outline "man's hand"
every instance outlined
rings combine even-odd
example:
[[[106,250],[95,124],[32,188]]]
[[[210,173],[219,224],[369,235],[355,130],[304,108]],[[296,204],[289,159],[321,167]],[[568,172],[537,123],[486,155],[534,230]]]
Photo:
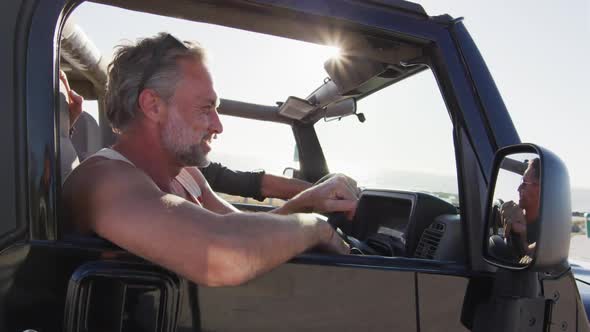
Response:
[[[358,200],[359,191],[354,180],[344,175],[337,175],[303,192],[299,197],[305,200],[307,206],[310,206],[313,212],[323,213],[340,212],[344,212],[349,220],[352,220],[356,211]]]
[[[527,265],[531,263],[532,261],[532,257],[527,254],[520,258],[520,259],[518,263],[520,264]]]
[[[320,234],[320,244],[315,248],[324,252],[339,254],[350,254],[350,247],[340,235],[336,231],[331,225],[327,223],[327,218],[313,214],[311,215],[317,218],[319,223],[318,226]]]
[[[505,226],[505,238],[514,241],[514,237],[511,237],[512,234],[517,235],[519,240],[515,240],[519,243],[511,243],[521,253],[526,253],[528,250],[527,227],[526,221],[523,210],[513,201],[508,201],[503,204],[500,210],[502,221]]]

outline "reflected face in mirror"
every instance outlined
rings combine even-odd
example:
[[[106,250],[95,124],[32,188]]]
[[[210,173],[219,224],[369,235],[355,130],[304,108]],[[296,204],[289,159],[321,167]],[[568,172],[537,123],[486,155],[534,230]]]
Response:
[[[528,166],[523,175],[521,183],[518,188],[519,198],[519,207],[525,211],[527,223],[532,223],[538,218],[539,206],[540,183],[539,172],[539,159],[536,158],[528,162]]]
[[[488,224],[488,254],[503,263],[520,266],[525,266],[531,262],[535,251],[539,227],[538,222],[539,216],[541,183],[540,182],[540,162],[537,154],[525,153],[519,153],[506,156],[501,164],[496,178],[495,189]]]

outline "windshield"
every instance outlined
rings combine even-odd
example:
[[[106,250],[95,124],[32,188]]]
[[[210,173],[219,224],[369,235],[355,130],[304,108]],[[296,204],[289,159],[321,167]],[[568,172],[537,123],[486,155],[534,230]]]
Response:
[[[454,148],[452,133],[453,127],[433,75],[428,69],[358,101],[357,112],[365,115],[366,121],[362,124],[354,115],[338,121],[326,122],[320,119],[315,127],[331,172],[338,172],[348,174],[357,180],[359,185],[372,188],[390,189],[429,192],[458,206],[458,190]]]

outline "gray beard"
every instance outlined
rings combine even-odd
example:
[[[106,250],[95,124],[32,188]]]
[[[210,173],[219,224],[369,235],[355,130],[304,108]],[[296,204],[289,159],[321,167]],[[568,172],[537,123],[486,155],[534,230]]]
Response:
[[[202,168],[209,166],[210,161],[205,153],[201,149],[200,145],[190,145],[186,149],[182,150],[178,150],[172,151],[177,160],[180,161],[183,166],[193,166],[197,167]]]
[[[205,137],[198,138],[182,121],[178,116],[177,118],[176,109],[170,113],[170,118],[164,127],[161,132],[161,138],[164,148],[180,163],[185,167],[189,166],[204,167],[208,166],[210,163],[206,153],[201,148],[200,143]]]

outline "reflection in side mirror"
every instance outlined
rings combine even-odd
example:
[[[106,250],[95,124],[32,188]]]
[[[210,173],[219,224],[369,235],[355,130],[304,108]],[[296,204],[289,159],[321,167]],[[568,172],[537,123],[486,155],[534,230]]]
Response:
[[[488,198],[484,244],[484,257],[488,262],[501,267],[514,270],[529,268],[536,271],[553,272],[567,268],[571,222],[571,208],[569,182],[567,171],[562,161],[551,152],[532,144],[520,144],[499,150],[495,158]]]
[[[491,206],[490,219],[488,223],[488,254],[506,264],[525,267],[533,261],[539,229],[539,211],[541,184],[541,178],[540,159],[536,153],[515,153],[504,157],[498,171],[494,188],[493,202]]]

